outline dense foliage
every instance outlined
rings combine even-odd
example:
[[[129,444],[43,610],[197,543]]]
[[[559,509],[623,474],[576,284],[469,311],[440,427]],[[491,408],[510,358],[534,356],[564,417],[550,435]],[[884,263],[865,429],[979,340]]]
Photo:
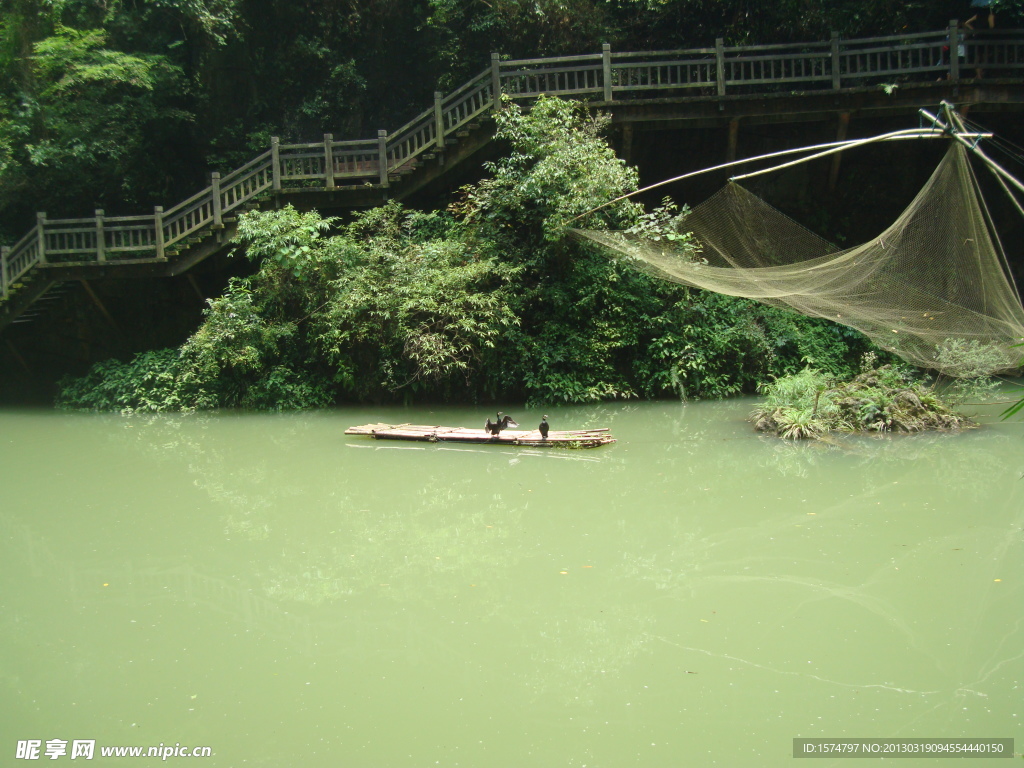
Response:
[[[98,364],[84,379],[65,381],[59,403],[66,407],[162,410],[233,407],[270,409],[312,407],[340,400],[519,398],[535,402],[582,402],[640,396],[718,397],[752,389],[760,382],[810,364],[844,375],[868,344],[863,336],[843,327],[757,304],[657,281],[575,240],[565,225],[596,206],[636,188],[636,172],[617,158],[600,134],[606,122],[571,102],[543,98],[528,114],[509,104],[499,119],[498,137],[510,147],[507,156],[488,166],[489,178],[466,188],[448,211],[421,213],[394,203],[360,214],[347,224],[291,209],[249,213],[241,219],[239,237],[259,269],[252,277],[235,279],[223,296],[210,302],[203,325],[180,349],[140,355],[130,362]],[[621,202],[584,217],[587,227],[655,227],[665,212],[644,215],[634,203]]]

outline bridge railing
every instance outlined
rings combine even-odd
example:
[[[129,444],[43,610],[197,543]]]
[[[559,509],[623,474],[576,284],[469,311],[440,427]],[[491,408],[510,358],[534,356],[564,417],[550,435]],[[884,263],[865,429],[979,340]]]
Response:
[[[440,120],[443,135],[448,136],[458,131],[491,108],[494,102],[493,93],[493,70],[486,70],[450,94],[437,99],[442,94],[435,94],[435,116],[438,110],[441,114]]]
[[[367,184],[387,188],[393,175],[413,167],[423,157],[442,150],[468,124],[494,107],[496,92],[517,100],[531,100],[542,94],[591,99],[599,103],[671,96],[717,96],[777,90],[834,89],[915,79],[974,76],[985,70],[1017,74],[1024,70],[1024,30],[977,30],[966,33],[954,22],[940,31],[846,40],[835,34],[826,42],[727,47],[720,38],[713,47],[643,52],[613,52],[607,44],[599,54],[501,61],[499,54],[492,54],[490,67],[448,95],[435,92],[433,105],[394,132],[378,131],[376,138],[338,141],[326,133],[323,142],[284,144],[273,138],[270,149],[224,177],[213,172],[209,186],[166,211],[156,206],[152,215],[108,217],[98,210],[93,218],[53,220],[39,213],[35,227],[11,247],[0,250],[0,299],[34,267],[165,260],[168,249],[180,250],[189,237],[223,225],[224,217],[262,193],[301,187],[326,189]]]
[[[865,78],[880,78],[916,75],[944,75],[950,67],[950,29],[943,32],[933,32],[903,35],[898,37],[884,37],[842,41],[834,66],[839,80],[858,84]],[[959,45],[961,32],[954,27],[953,31]]]
[[[603,93],[605,74],[602,55],[583,55],[550,58],[515,60],[500,63],[501,91],[512,98],[534,98],[540,94],[560,96],[578,96]]]

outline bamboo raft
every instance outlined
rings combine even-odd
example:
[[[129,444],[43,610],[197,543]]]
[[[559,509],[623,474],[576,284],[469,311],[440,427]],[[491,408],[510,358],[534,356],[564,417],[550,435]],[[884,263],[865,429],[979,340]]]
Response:
[[[494,436],[482,429],[423,425],[378,423],[351,427],[345,431],[345,435],[364,435],[379,439],[431,442],[450,442],[492,444],[539,447],[592,448],[616,442],[607,428],[567,431],[550,431],[546,439],[542,438],[538,430],[525,430],[505,429],[498,436]]]

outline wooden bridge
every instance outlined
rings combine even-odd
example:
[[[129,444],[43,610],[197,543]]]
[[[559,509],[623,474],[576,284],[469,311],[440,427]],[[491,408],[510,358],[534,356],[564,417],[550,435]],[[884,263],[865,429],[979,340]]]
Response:
[[[844,40],[833,34],[830,40],[812,43],[730,47],[717,40],[714,47],[650,52],[613,52],[607,44],[599,54],[508,61],[493,53],[490,67],[449,94],[435,93],[433,104],[402,127],[369,139],[336,141],[330,133],[317,143],[282,144],[275,138],[264,153],[225,175],[213,172],[209,186],[174,206],[135,216],[106,216],[99,209],[89,218],[53,219],[39,212],[35,225],[17,243],[0,251],[0,331],[60,282],[108,277],[178,276],[226,245],[233,235],[238,213],[248,207],[294,202],[297,207],[368,207],[389,198],[404,199],[442,176],[490,141],[491,130],[479,130],[501,103],[496,93],[524,103],[542,94],[589,100],[595,107],[608,111],[629,137],[633,124],[672,125],[728,121],[731,154],[739,121],[768,122],[831,113],[902,111],[906,113],[943,100],[1016,109],[1024,108],[1024,30],[974,32],[964,41],[955,21],[946,30],[887,37]],[[951,55],[964,43],[964,56]],[[986,80],[974,78],[983,68]]]

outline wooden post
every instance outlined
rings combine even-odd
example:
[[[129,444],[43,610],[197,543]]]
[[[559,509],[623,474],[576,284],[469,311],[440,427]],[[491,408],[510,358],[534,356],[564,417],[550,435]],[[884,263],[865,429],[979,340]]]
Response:
[[[842,153],[837,151],[833,156],[828,181],[828,188],[829,192],[834,191],[838,178]],[[839,142],[846,140],[851,113],[849,112],[842,112],[839,116],[839,122],[837,132],[836,141]]]
[[[165,253],[163,225],[163,206],[154,206],[154,240],[156,248],[156,258],[163,260],[166,258]]]
[[[613,100],[612,81],[611,54],[611,48],[610,44],[604,43],[602,46],[602,63],[603,79],[604,99],[607,103]]]
[[[334,177],[333,148],[332,149],[333,138],[333,134],[324,134],[325,175],[325,182],[327,190],[335,188]]]
[[[9,246],[0,246],[0,295],[4,299],[8,298],[9,288],[8,256],[11,250]]]
[[[633,128],[633,123],[627,122],[623,124],[622,131],[622,159],[628,164],[632,163]]]
[[[105,250],[104,217],[104,210],[100,209],[95,209],[96,231],[96,244],[97,260],[100,264],[106,261]]]
[[[389,187],[389,172],[387,152],[387,131],[382,129],[378,131],[378,137],[379,177],[381,186],[385,188]]]
[[[831,32],[831,52],[832,84],[833,91],[841,89],[841,75],[839,34],[836,30]]]
[[[434,91],[434,98],[435,133],[436,133],[435,141],[438,151],[444,152],[445,147],[445,137],[442,100],[444,96],[442,92]]]
[[[220,184],[221,174],[218,172],[211,172],[211,186],[213,205],[213,226],[219,228],[223,226],[222,219],[222,204],[220,190]]]
[[[279,137],[271,137],[271,144],[272,180],[272,189],[276,192],[280,192],[281,188],[280,142]]]
[[[728,127],[728,138],[726,162],[733,162],[736,158],[738,134],[739,119],[734,117],[729,120]]]
[[[716,69],[717,92],[719,96],[723,96],[726,90],[725,85],[724,41],[724,38],[716,38],[715,45]]]
[[[497,112],[502,110],[500,72],[500,55],[496,52],[492,52],[491,57],[491,81],[493,106],[493,110]]]
[[[42,264],[47,263],[46,253],[45,234],[46,212],[37,212],[37,226],[38,248],[38,262]]]
[[[958,80],[960,76],[959,67],[959,57],[958,53],[959,43],[959,33],[958,22],[955,18],[949,21],[949,75],[951,80]]]

